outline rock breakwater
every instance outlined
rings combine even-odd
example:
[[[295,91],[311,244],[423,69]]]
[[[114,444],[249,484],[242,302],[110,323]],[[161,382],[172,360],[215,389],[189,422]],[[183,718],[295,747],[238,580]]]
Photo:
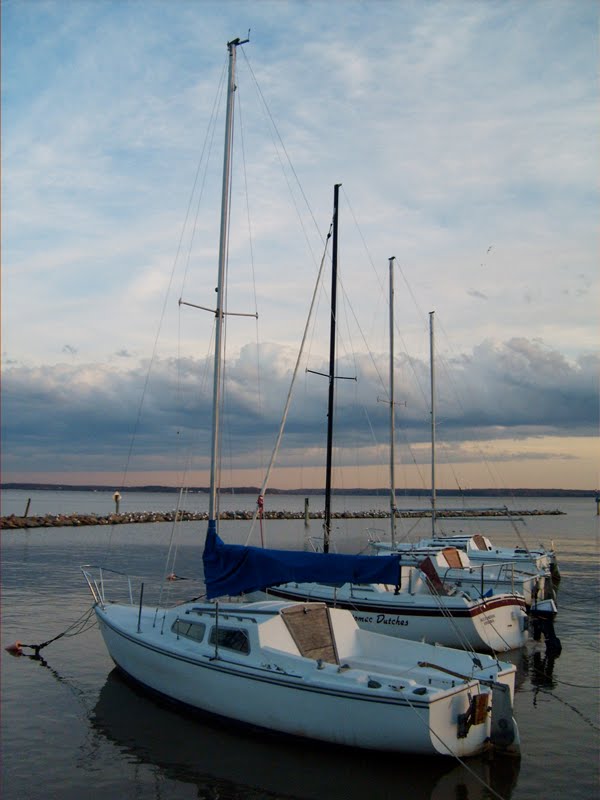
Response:
[[[5,530],[62,527],[72,527],[173,522],[177,513],[180,521],[208,521],[207,512],[170,511],[168,512],[137,512],[102,515],[90,514],[50,514],[34,516],[25,516],[9,515],[0,518],[0,528]],[[494,509],[488,510],[469,511],[464,510],[443,510],[436,512],[436,516],[445,518],[486,517],[506,517],[506,512]],[[332,519],[389,519],[390,513],[382,510],[332,512]],[[264,511],[263,518],[269,520],[302,520],[306,517],[303,511],[294,512],[286,511]],[[221,511],[220,520],[252,520],[254,512],[249,510]],[[511,516],[560,515],[564,513],[557,509],[549,510],[539,510],[520,510],[511,512]],[[397,513],[397,518],[430,518],[430,512],[426,510],[404,510]],[[321,511],[308,513],[309,520],[321,520],[325,514]]]

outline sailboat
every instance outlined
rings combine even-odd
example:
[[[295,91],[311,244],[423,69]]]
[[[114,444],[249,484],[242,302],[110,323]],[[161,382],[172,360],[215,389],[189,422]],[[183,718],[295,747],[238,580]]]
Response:
[[[237,48],[247,42],[238,38],[228,42],[228,78],[214,360],[209,518],[203,556],[207,601],[190,600],[168,608],[144,605],[142,584],[138,595],[133,578],[125,576],[126,600],[113,603],[109,594],[117,575],[103,567],[81,567],[94,600],[95,613],[107,650],[117,667],[138,685],[186,708],[260,729],[334,744],[383,751],[470,756],[494,746],[508,753],[519,753],[519,732],[512,713],[516,668],[492,657],[402,640],[359,629],[350,612],[320,603],[278,601],[236,602],[225,599],[261,587],[296,579],[394,583],[398,577],[398,556],[378,557],[284,551],[225,544],[218,533],[217,497],[221,368],[223,355],[224,273],[229,227],[228,215]]]
[[[498,596],[503,593],[516,593],[524,598],[527,608],[532,614],[550,619],[555,617],[557,610],[554,600],[553,573],[554,553],[539,552],[533,553],[526,548],[500,548],[493,546],[489,539],[479,534],[472,536],[444,536],[437,530],[436,449],[434,327],[434,311],[429,313],[430,350],[431,432],[431,536],[415,542],[396,542],[393,528],[390,542],[382,541],[371,533],[370,540],[371,547],[380,554],[394,552],[401,554],[404,563],[417,565],[426,569],[431,578],[434,573],[436,582],[454,586],[474,597]]]
[[[401,563],[397,585],[353,582],[335,586],[330,583],[288,583],[267,588],[263,595],[284,599],[320,601],[332,606],[349,610],[361,628],[402,638],[482,651],[503,652],[523,646],[528,639],[525,599],[514,593],[497,594],[492,598],[470,595],[449,583],[439,579],[434,569],[419,564]],[[323,551],[327,552],[329,544],[331,504],[331,458],[333,415],[333,395],[335,355],[336,283],[337,267],[334,247],[332,268],[328,427]],[[390,401],[390,514],[392,548],[396,542],[394,398],[394,257],[389,259],[390,351],[389,385]],[[334,216],[334,244],[337,224]],[[338,208],[336,195],[333,208]]]

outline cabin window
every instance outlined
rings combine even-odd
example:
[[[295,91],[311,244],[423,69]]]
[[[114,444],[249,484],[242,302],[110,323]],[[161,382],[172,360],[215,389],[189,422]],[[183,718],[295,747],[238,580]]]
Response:
[[[205,623],[191,622],[181,619],[177,619],[173,624],[171,630],[179,636],[182,636],[199,642],[203,640],[206,628]]]
[[[250,653],[250,645],[247,631],[243,629],[226,627],[216,626],[211,629],[209,643],[217,646],[223,648],[246,654]]]

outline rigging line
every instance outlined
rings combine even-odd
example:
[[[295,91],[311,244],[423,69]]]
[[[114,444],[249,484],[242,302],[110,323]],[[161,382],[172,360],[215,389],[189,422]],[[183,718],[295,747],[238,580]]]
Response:
[[[222,296],[218,298],[217,307],[222,318],[221,359],[222,363],[221,374],[221,389],[220,393],[221,403],[219,418],[219,425],[222,430],[225,411],[229,399],[226,390],[226,375],[229,366],[227,358],[228,316],[227,310],[229,275],[230,237],[230,226],[228,226],[226,239],[224,245],[224,268],[222,292]],[[218,438],[218,450],[216,468],[216,484],[219,488],[216,494],[216,514],[217,534],[220,524],[220,490],[222,486],[224,438],[221,434]],[[227,178],[229,183],[227,192],[228,212],[227,217],[231,220],[233,176],[231,170]],[[227,441],[230,449],[230,465],[232,461],[231,452],[231,435],[227,419],[228,431]],[[232,114],[231,127],[231,140],[234,141],[234,135],[235,118]]]
[[[485,782],[468,764],[465,760],[453,752],[452,748],[446,743],[428,723],[423,716],[411,701],[409,695],[402,695],[419,719],[427,728],[432,736],[434,736],[450,754],[471,776],[498,800],[508,800],[504,796],[495,791],[493,787]]]
[[[508,508],[505,505],[504,509],[508,520],[511,526],[515,532],[519,541],[530,557],[533,559],[533,556],[530,550],[525,541],[525,540],[514,519],[511,515]]]
[[[414,365],[415,361],[409,354],[401,332],[398,332],[404,348],[415,379],[425,405],[429,403],[426,392],[422,385]],[[426,323],[427,318],[419,305],[408,281],[404,273],[400,264],[398,264],[400,274],[417,310],[421,319],[422,325]],[[459,481],[458,476],[452,464],[447,462],[446,466],[450,471],[459,492],[463,493],[463,489]]]
[[[241,100],[241,94],[236,91],[237,99],[238,113],[240,132],[240,143],[241,147],[246,206],[246,211],[248,230],[253,293],[255,316],[256,352],[257,391],[258,413],[262,416],[262,384],[260,364],[260,354],[259,349],[260,339],[258,311],[258,307],[254,253],[248,186],[245,148],[244,129]],[[264,464],[264,455],[262,445],[262,438],[259,441],[259,453],[260,471],[263,472]]]
[[[216,133],[217,111],[221,104],[225,85],[225,79],[227,68],[227,59],[226,59],[215,96],[200,157],[184,223],[182,233],[182,238],[188,222],[193,198],[195,193],[201,166],[204,162],[204,171],[196,205],[196,209],[192,231],[190,238],[181,286],[180,296],[183,295],[191,257],[191,253],[195,236],[198,226],[199,215],[207,179],[208,167]],[[205,154],[208,145],[208,151],[205,159]]]
[[[196,205],[196,208],[192,230],[190,237],[180,291],[180,297],[183,296],[190,264],[193,244],[198,227],[201,206],[207,179],[208,167],[215,137],[217,118],[217,109],[221,104],[227,70],[227,59],[226,57],[221,73],[219,82],[213,103],[205,137],[183,226],[176,261],[178,259],[185,229],[186,230],[202,164],[204,163],[204,171]],[[181,377],[181,303],[179,307],[180,313],[178,319],[178,333],[177,390],[179,408],[182,409]],[[190,458],[188,454],[187,466],[183,466],[183,474],[181,483],[185,482],[190,465]]]
[[[338,282],[345,301],[357,326],[361,338],[366,348],[370,360],[379,379],[382,391],[386,391],[386,385],[374,357],[370,346],[363,331],[353,307],[353,306],[344,287],[341,277],[339,277]]]
[[[505,487],[505,484],[499,473],[492,468],[492,465],[486,457],[485,452],[474,443],[481,459],[484,464],[493,484]],[[450,371],[447,366],[446,362],[442,360],[442,364],[449,383],[452,387],[457,402],[460,408],[464,410],[463,404],[461,400],[461,395],[452,376]],[[444,328],[441,322],[439,324],[447,342],[451,352],[453,351],[450,338]],[[512,499],[515,499],[514,495],[511,495]]]
[[[180,514],[184,492],[187,493],[187,489],[182,486],[179,492],[174,516],[171,525],[171,530],[162,581],[156,608],[154,622],[156,623],[157,616],[162,605],[163,594],[165,591],[165,584],[167,584],[167,602],[170,591],[170,585],[167,579],[171,565],[171,557],[173,566],[171,571],[174,573],[174,569],[177,550],[177,545],[175,539],[175,534],[179,527],[180,518]],[[163,626],[164,624],[164,613],[166,613],[166,608],[163,609]]]
[[[364,247],[367,256],[379,286],[381,294],[384,295],[384,287],[382,281],[376,268],[365,239],[347,194],[342,185],[342,192],[349,209],[355,225]],[[357,322],[364,343],[370,356],[380,381],[383,391],[386,391],[386,385],[375,363],[371,353],[371,349],[367,342],[360,326]],[[402,335],[396,324],[396,328],[402,341],[405,352],[408,352],[403,340]],[[349,302],[350,309],[355,317],[352,306]]]
[[[253,70],[247,55],[244,49],[242,49],[242,54],[247,64],[249,71],[253,78],[260,98],[270,120],[287,160],[290,169],[294,177],[307,209],[312,219],[315,229],[325,247],[327,242],[324,239],[299,179],[284,144],[276,124],[271,114],[270,110]],[[312,255],[312,250],[307,236],[307,242]]]
[[[453,629],[459,641],[462,641],[462,649],[475,655],[475,648],[470,644],[466,634],[463,634],[457,624],[451,612],[443,602],[440,593],[435,588],[428,576],[422,573],[430,592],[442,613],[446,618]]]
[[[375,445],[376,453],[380,454],[380,446],[378,441],[367,409],[366,406],[363,406],[363,411],[365,415],[372,439]],[[398,527],[402,530],[403,535],[407,535],[404,531],[405,526],[404,521],[401,517],[398,523]],[[379,462],[379,466],[382,470],[384,466],[381,458]],[[393,487],[395,491],[396,487]]]
[[[127,454],[121,481],[121,489],[125,485],[136,439],[140,424],[142,411],[149,384],[150,375],[155,361],[158,348],[158,344],[168,302],[173,284],[176,268],[182,248],[183,240],[188,221],[201,164],[200,159],[196,172],[186,212],[174,258],[155,337],[152,352],[145,379]],[[107,555],[111,552],[114,523],[110,528],[110,532],[106,550]],[[208,136],[208,131],[202,151],[202,158]],[[221,82],[225,73],[225,67],[223,67]],[[213,106],[213,114],[216,102],[216,97]],[[217,89],[217,97],[221,90]]]
[[[343,194],[364,247],[368,258],[382,293],[384,291],[381,279],[376,269],[372,258],[361,229],[349,200],[348,195],[342,185],[342,192]],[[368,343],[354,312],[352,305],[348,299],[347,301],[358,328],[381,384],[383,391],[386,391],[386,384],[382,377],[374,360],[371,349]],[[412,365],[412,361],[408,355],[408,351],[404,342],[401,331],[396,324],[396,329],[402,342],[405,351]],[[341,279],[340,281],[344,295],[347,298]]]
[[[420,480],[421,487],[425,493],[428,489],[428,486],[418,461],[416,457],[412,446],[407,436],[407,432],[404,424],[401,419],[396,418],[399,424],[400,429],[402,432],[404,440],[404,444],[408,450],[412,461],[412,463],[416,470]]]
[[[429,402],[426,392],[422,385],[415,367],[415,360],[410,356],[403,335],[397,326],[396,329],[401,341],[418,388],[424,403],[427,406]],[[421,318],[422,324],[426,322],[427,318],[417,301],[400,264],[398,264],[399,270],[402,278],[410,294],[414,304]],[[445,465],[450,469],[458,490],[462,493],[462,489],[452,463]]]
[[[260,495],[264,496],[275,460],[278,454],[279,448],[283,435],[285,425],[291,402],[293,389],[302,357],[312,316],[327,255],[328,246],[332,233],[333,223],[331,223],[326,239],[322,257],[309,310],[305,327],[291,381],[282,417],[278,434],[264,479],[260,489]],[[245,545],[247,545],[251,538],[259,512],[258,507],[254,512],[252,521]]]

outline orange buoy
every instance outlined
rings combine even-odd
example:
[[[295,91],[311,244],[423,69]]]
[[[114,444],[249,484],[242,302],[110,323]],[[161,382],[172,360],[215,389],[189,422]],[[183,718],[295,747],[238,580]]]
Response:
[[[21,643],[17,641],[17,642],[6,647],[5,650],[10,654],[14,656],[22,656],[23,652]]]

